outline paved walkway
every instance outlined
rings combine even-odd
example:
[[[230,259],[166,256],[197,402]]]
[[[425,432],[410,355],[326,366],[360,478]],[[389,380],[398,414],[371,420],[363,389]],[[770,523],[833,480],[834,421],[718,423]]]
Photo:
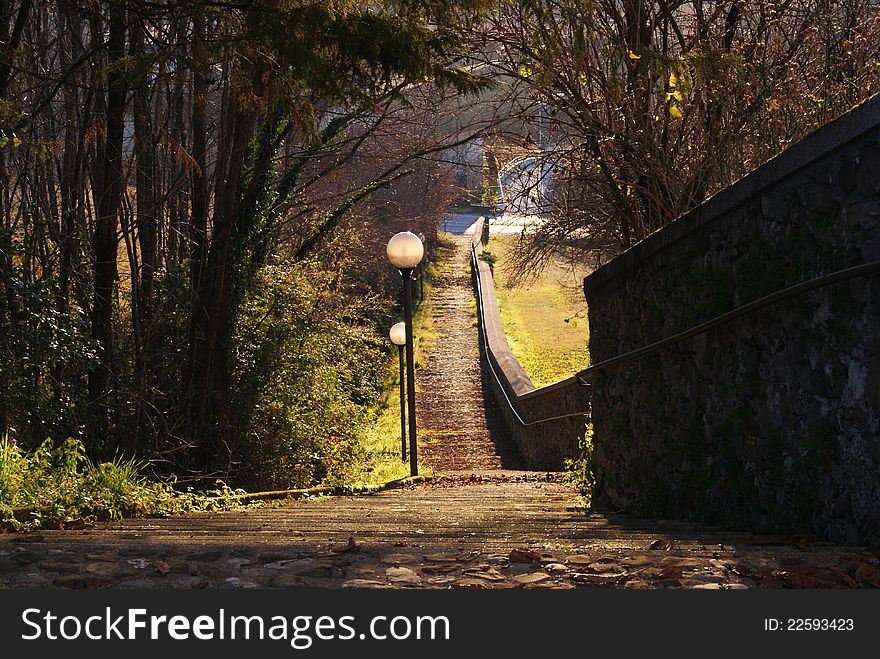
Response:
[[[586,587],[668,588],[831,587],[880,586],[880,574],[875,557],[861,550],[806,544],[795,539],[759,537],[691,525],[608,517],[579,510],[573,491],[552,474],[498,472],[476,476],[442,478],[426,485],[369,496],[325,498],[273,507],[229,512],[192,514],[166,519],[130,520],[97,528],[0,536],[0,587],[134,588],[367,587],[446,588],[563,588]]]
[[[487,380],[491,375],[481,365],[470,269],[470,235],[451,235],[452,244],[444,255],[444,269],[435,283],[434,296],[430,303],[431,324],[438,334],[426,363],[418,372],[418,423],[424,430],[420,444],[420,461],[439,471],[479,470],[521,467],[521,462],[517,450],[508,436]]]

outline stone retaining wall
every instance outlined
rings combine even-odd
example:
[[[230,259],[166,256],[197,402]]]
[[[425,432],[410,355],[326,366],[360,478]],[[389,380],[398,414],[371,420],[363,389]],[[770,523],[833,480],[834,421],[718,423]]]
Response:
[[[589,389],[578,385],[573,377],[537,390],[510,350],[501,321],[491,270],[488,263],[480,258],[485,243],[488,239],[488,224],[482,217],[475,228],[472,252],[472,265],[477,301],[478,319],[481,329],[481,352],[490,367],[489,376],[493,391],[506,424],[528,468],[533,469],[559,470],[563,468],[565,460],[579,456],[579,444],[589,420]]]
[[[593,380],[592,401],[595,485],[594,500],[637,515],[692,517],[709,522],[775,532],[811,532],[836,542],[880,544],[880,283],[876,272],[789,298],[651,355],[598,372]],[[850,267],[880,261],[880,98],[876,97],[815,133],[587,277],[583,283],[589,308],[591,358],[594,364],[670,336],[781,289]]]

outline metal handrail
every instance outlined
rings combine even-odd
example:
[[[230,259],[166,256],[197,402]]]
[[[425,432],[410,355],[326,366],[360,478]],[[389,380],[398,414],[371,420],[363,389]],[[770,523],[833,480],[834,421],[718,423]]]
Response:
[[[576,373],[575,378],[580,386],[591,386],[586,380],[599,371],[649,355],[664,348],[708,331],[727,322],[780,301],[811,290],[854,278],[871,275],[880,271],[880,260],[841,270],[790,286],[736,308],[686,330],[661,340],[593,365]]]
[[[483,292],[480,278],[479,263],[475,245],[472,241],[471,249],[472,265],[475,275],[478,300],[479,325],[483,336],[483,342],[486,352],[486,362],[513,414],[521,426],[525,428],[553,421],[570,418],[588,416],[587,411],[573,413],[544,418],[528,422],[523,420],[509,396],[501,379],[492,364],[492,360],[489,355],[489,345],[484,318]]]

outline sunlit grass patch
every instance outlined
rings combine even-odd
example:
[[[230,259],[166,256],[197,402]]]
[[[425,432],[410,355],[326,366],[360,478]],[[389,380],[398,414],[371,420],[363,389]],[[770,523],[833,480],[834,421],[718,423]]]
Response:
[[[191,511],[231,507],[235,505],[235,496],[241,492],[232,490],[219,482],[216,490],[200,493],[176,491],[171,482],[153,481],[141,475],[145,463],[120,457],[108,462],[95,463],[87,458],[83,444],[72,438],[59,443],[47,440],[33,451],[25,451],[6,436],[0,439],[0,520],[15,527],[41,527],[58,528],[74,523],[89,523],[93,521],[128,517],[161,516]]]
[[[365,453],[365,459],[357,479],[356,485],[377,484],[408,476],[410,472],[409,462],[402,462],[401,455],[400,422],[398,388],[396,384],[384,396],[378,407],[375,419],[366,432],[363,446]]]
[[[571,269],[561,258],[550,264],[540,274],[530,278],[518,278],[522,283],[512,284],[510,254],[516,237],[492,237],[488,247],[496,263],[493,274],[504,330],[512,352],[537,387],[545,386],[571,376],[589,364],[588,342],[589,336],[585,314],[586,306],[581,289],[584,273]]]

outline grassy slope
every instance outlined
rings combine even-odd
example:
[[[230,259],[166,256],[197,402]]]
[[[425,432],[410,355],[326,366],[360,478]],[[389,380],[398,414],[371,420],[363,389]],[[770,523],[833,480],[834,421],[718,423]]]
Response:
[[[506,335],[512,351],[537,388],[569,377],[589,365],[588,340],[588,324],[585,316],[586,306],[582,292],[583,273],[574,271],[561,259],[550,264],[539,274],[514,287],[511,282],[510,255],[518,237],[493,237],[487,247],[495,258],[494,277],[499,305]]]

